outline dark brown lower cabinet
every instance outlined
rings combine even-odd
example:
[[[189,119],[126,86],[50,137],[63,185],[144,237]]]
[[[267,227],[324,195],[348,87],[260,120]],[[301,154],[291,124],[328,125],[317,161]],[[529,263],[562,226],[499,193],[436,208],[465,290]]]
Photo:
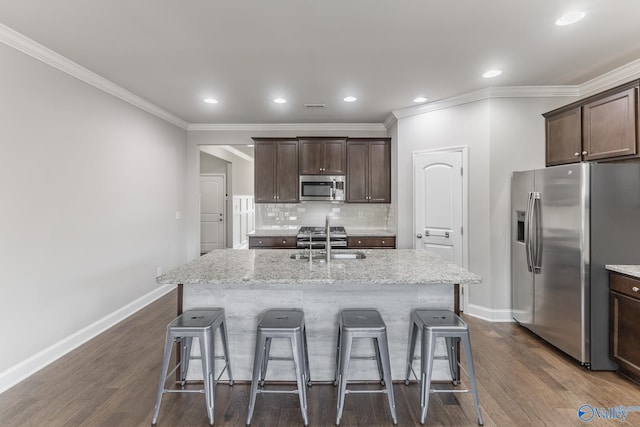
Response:
[[[249,249],[257,249],[261,248],[268,249],[295,249],[297,244],[296,236],[279,236],[257,237],[249,237]]]
[[[353,249],[357,248],[368,249],[384,248],[391,249],[395,248],[395,237],[386,237],[364,236],[349,236],[347,239],[348,248]]]
[[[640,383],[640,280],[617,273],[610,273],[610,358],[618,364],[620,373]]]

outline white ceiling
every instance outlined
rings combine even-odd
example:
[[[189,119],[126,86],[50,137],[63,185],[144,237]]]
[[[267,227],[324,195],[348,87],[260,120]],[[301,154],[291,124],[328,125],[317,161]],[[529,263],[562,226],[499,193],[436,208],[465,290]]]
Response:
[[[216,124],[243,123],[382,123],[392,111],[414,106],[412,99],[420,94],[436,101],[494,86],[578,85],[640,57],[640,0],[236,0],[64,0],[0,0],[0,22],[152,103],[187,122]],[[586,18],[573,26],[559,27],[553,23],[565,11],[578,8],[588,12]],[[489,81],[480,75],[494,66],[504,70],[502,75]],[[303,103],[325,103],[326,109],[305,110]],[[341,100],[347,95],[356,95],[359,101],[348,104]],[[285,105],[273,104],[272,99],[279,96],[289,100]],[[214,96],[220,103],[210,106],[201,99]]]

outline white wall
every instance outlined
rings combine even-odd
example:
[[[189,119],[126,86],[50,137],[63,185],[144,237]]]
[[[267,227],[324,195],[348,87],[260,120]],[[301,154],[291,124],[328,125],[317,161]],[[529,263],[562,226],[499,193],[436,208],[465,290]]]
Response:
[[[0,212],[0,324],[4,325],[0,361],[0,392],[9,373],[15,374],[28,358],[73,335],[141,298],[160,293],[155,281],[157,266],[167,270],[186,261],[185,223],[176,219],[176,211],[185,211],[186,130],[181,129],[0,43],[0,198],[2,205]]]
[[[510,237],[510,181],[512,171],[544,167],[544,120],[541,114],[572,101],[567,98],[493,98],[399,119],[397,124],[398,142],[398,176],[395,184],[398,195],[398,246],[407,248],[413,246],[412,199],[412,151],[464,145],[468,146],[469,168],[467,175],[469,186],[469,229],[469,269],[483,277],[481,285],[469,286],[470,313],[494,320],[510,318],[509,311],[511,306],[509,241]]]

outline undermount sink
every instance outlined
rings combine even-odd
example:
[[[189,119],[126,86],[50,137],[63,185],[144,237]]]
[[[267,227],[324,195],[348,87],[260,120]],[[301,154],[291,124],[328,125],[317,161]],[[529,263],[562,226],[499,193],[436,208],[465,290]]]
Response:
[[[352,252],[332,252],[330,258],[333,260],[343,260],[362,259],[366,259],[366,253],[358,251]],[[299,252],[290,255],[291,259],[305,260],[309,260],[309,252]],[[326,261],[326,256],[325,252],[312,252],[312,260],[320,262]]]

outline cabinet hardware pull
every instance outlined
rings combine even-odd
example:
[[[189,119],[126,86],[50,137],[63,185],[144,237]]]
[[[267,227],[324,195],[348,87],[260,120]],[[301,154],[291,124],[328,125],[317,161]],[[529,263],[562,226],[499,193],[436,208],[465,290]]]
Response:
[[[363,243],[359,240],[358,243],[359,244]]]
[[[259,240],[258,243],[261,244],[263,243],[262,240]]]
[[[286,240],[283,240],[282,243],[285,244],[286,244]]]
[[[636,286],[632,287],[632,291],[635,292],[636,292],[640,291],[640,288],[638,287],[634,287]]]
[[[587,151],[582,151],[582,155],[587,155],[588,154]]]
[[[383,240],[380,242],[383,244],[385,244],[385,241]]]
[[[579,152],[575,152],[574,155],[575,156],[580,156],[580,153]]]

